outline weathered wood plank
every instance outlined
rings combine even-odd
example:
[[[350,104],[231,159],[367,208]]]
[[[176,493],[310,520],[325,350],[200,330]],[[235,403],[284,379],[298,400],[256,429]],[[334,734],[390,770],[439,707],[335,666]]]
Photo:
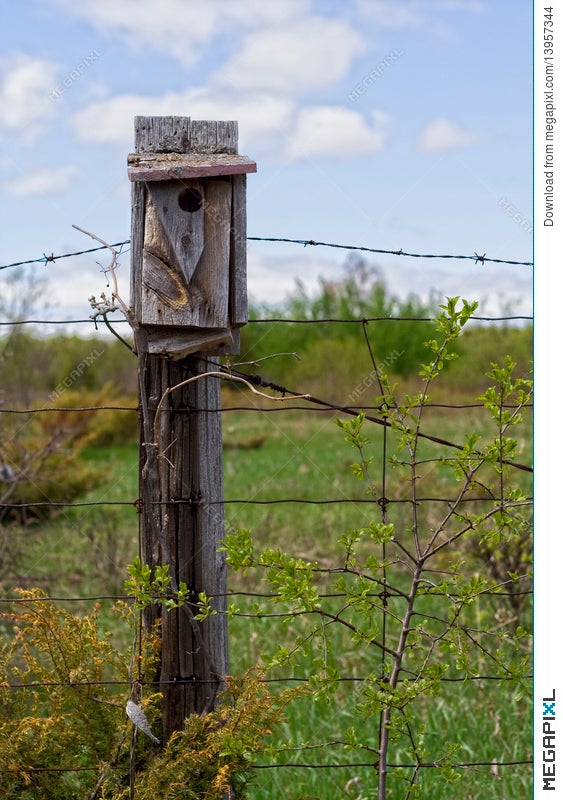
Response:
[[[153,181],[222,175],[253,173],[257,171],[256,162],[245,156],[236,154],[226,153],[201,154],[197,153],[182,154],[178,153],[143,153],[129,155],[128,160],[129,165],[128,174],[131,181]]]
[[[230,239],[232,192],[232,183],[228,180],[211,180],[204,182],[204,247],[194,272],[191,284],[199,300],[197,326],[208,328],[224,328],[229,325]]]
[[[142,312],[142,284],[140,267],[143,259],[145,216],[145,184],[133,183],[131,191],[131,248],[130,261],[131,265],[130,276],[130,306],[135,319],[140,321]]]
[[[214,598],[214,607],[221,612],[225,610],[226,568],[223,554],[216,552],[224,530],[220,395],[220,380],[205,375],[210,363],[194,354],[177,360],[151,353],[151,327],[140,326],[139,381],[141,418],[140,475],[142,558],[152,569],[158,564],[169,564],[174,587],[185,580],[195,602],[200,591]],[[161,619],[162,647],[159,673],[162,695],[162,737],[166,741],[175,730],[181,729],[188,713],[204,713],[213,707],[216,693],[228,672],[227,628],[226,615],[219,612],[203,624],[196,623],[189,608],[170,612],[150,608],[145,615],[145,623],[153,627]],[[183,296],[174,296],[180,277],[188,288],[195,283],[207,291],[212,258],[225,258],[225,237],[230,240],[230,191],[227,205],[211,191],[210,201],[221,217],[228,214],[229,226],[221,226],[208,247],[207,239],[192,276],[183,272],[184,265],[171,251],[182,231],[166,221],[164,194],[155,202],[152,186],[149,194],[145,183],[133,183],[132,244],[132,296],[135,313],[141,312],[142,279],[158,280],[151,271],[161,267],[154,261],[147,268],[147,254],[177,272],[162,296],[179,302]],[[180,147],[188,150],[190,126],[178,118],[157,118],[153,123],[137,117],[135,146],[138,152],[159,152]],[[165,336],[186,337],[186,330],[164,326]],[[196,274],[202,259],[208,259],[204,275]],[[229,336],[228,325],[211,335]],[[208,147],[213,140],[212,125],[207,132]],[[202,213],[205,238],[208,215]],[[216,141],[221,129],[215,126]],[[207,339],[204,331],[200,331],[201,340]],[[221,294],[229,297],[223,285]]]
[[[198,120],[191,122],[190,131],[191,142],[190,147],[191,152],[206,153],[225,153],[236,154],[238,151],[238,121],[216,121]]]
[[[156,354],[164,355],[175,360],[182,358],[193,353],[205,353],[211,355],[226,355],[240,352],[240,341],[237,335],[238,331],[228,328],[211,331],[194,329],[187,338],[185,329],[169,328],[159,328],[151,334],[151,328],[146,330],[148,352]]]
[[[146,152],[161,153],[173,152],[186,153],[191,149],[190,141],[191,119],[187,117],[165,116],[161,117],[155,116],[136,116],[134,120],[135,134],[135,152],[140,153]]]
[[[230,301],[231,305],[230,314],[231,325],[236,328],[246,324],[248,320],[247,282],[247,226],[246,203],[246,174],[233,176],[232,180],[233,190],[231,232],[231,249],[230,282],[231,294]]]

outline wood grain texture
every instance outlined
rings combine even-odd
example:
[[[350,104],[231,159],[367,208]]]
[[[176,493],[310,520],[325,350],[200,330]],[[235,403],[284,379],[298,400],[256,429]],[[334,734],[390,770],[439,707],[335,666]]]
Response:
[[[198,324],[198,311],[202,298],[196,294],[197,288],[189,285],[204,248],[204,206],[191,213],[183,212],[178,203],[178,197],[183,188],[174,180],[147,186],[147,199],[145,221],[143,258],[141,268],[142,295],[141,324],[146,325],[192,326]],[[203,188],[199,181],[190,181],[190,189],[203,195]]]
[[[180,153],[187,153],[190,149],[191,118],[187,117],[166,116],[162,117],[154,116],[136,116],[134,120],[135,134],[135,152],[140,153],[146,152],[159,153],[175,152]]]
[[[211,597],[215,597],[214,606],[220,612],[225,611],[226,563],[218,550],[219,542],[224,536],[222,464],[222,445],[220,411],[220,382],[215,378],[203,378],[169,393],[166,408],[160,419],[162,443],[166,458],[160,466],[162,481],[168,502],[160,506],[161,523],[171,564],[171,571],[192,590],[192,600],[196,603],[199,592],[204,591]],[[202,624],[194,622],[189,613],[180,610],[162,613],[162,658],[161,671],[165,738],[181,727],[186,716],[191,713],[200,713],[213,706],[214,696],[228,670],[227,632],[226,617],[222,614],[215,615]],[[159,359],[166,365],[160,379],[172,387],[210,368],[195,357],[176,362]],[[178,502],[181,498],[192,502]]]
[[[198,326],[212,328],[228,327],[229,323],[230,237],[232,194],[232,183],[228,180],[204,181],[204,248],[193,275],[192,284],[200,297]]]
[[[149,186],[146,208],[142,270],[142,324],[215,329],[229,327],[229,306],[231,205],[232,183],[227,179],[208,181],[169,181]],[[186,193],[192,202],[197,198],[202,198],[199,208],[192,210],[181,209],[180,204]]]
[[[196,153],[223,153],[236,154],[238,151],[238,121],[217,121],[199,120],[191,122],[190,131],[190,151]]]
[[[182,225],[168,210],[177,199],[178,188],[159,183],[160,188],[135,181],[132,185],[132,306],[140,313],[144,291],[155,293],[154,308],[162,307],[166,319],[178,320],[174,313],[195,315],[198,324],[190,329],[182,325],[141,325],[139,334],[140,448],[140,493],[142,558],[151,568],[168,563],[175,588],[184,580],[195,604],[199,591],[215,598],[212,605],[219,613],[200,624],[188,607],[168,612],[152,605],[143,616],[148,627],[160,626],[162,638],[161,659],[157,676],[162,694],[162,739],[166,742],[174,731],[182,728],[186,717],[193,713],[201,714],[211,709],[228,670],[226,604],[226,563],[217,546],[224,535],[222,446],[219,379],[204,374],[211,369],[209,362],[196,355],[177,358],[183,347],[220,346],[221,340],[233,341],[229,324],[210,330],[200,327],[202,321],[228,319],[228,281],[221,283],[214,272],[220,260],[227,258],[227,277],[230,265],[231,182],[215,181],[210,192],[199,183],[189,184],[207,198],[200,209],[181,213]],[[192,127],[180,118],[136,118],[136,148],[138,152],[172,152],[191,143]],[[198,128],[202,146],[217,147],[220,125]],[[203,298],[219,280],[221,301],[207,304],[198,301],[196,288]],[[173,349],[177,359],[168,358],[158,347]],[[228,146],[232,146],[233,129],[228,127]],[[190,250],[189,260],[181,253]],[[205,212],[213,207],[213,215]]]
[[[232,182],[233,188],[231,234],[230,294],[230,301],[231,305],[230,316],[231,325],[235,328],[240,327],[248,322],[247,277],[247,224],[246,201],[246,185],[247,179],[245,174],[233,175]]]

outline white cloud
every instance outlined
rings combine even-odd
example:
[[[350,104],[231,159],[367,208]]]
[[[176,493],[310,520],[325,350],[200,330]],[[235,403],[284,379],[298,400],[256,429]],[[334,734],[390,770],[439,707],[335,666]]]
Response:
[[[438,266],[420,268],[414,267],[404,259],[390,258],[378,260],[377,269],[391,293],[405,300],[413,293],[426,303],[435,299],[460,295],[470,300],[476,299],[480,302],[479,315],[494,315],[503,313],[503,302],[513,301],[515,314],[532,314],[530,274],[515,271],[507,266],[498,265],[494,270],[480,270],[476,281],[475,265],[460,263],[454,271]],[[295,292],[298,280],[310,296],[318,292],[320,279],[339,280],[345,276],[343,257],[332,258],[319,249],[301,249],[297,254],[291,250],[286,254],[267,255],[256,243],[249,243],[248,256],[248,284],[252,303],[280,304]]]
[[[402,0],[398,2],[394,0],[357,0],[358,12],[364,17],[372,20],[379,26],[383,28],[417,28],[428,25],[430,18],[435,22],[432,12],[454,11],[467,12],[481,12],[485,10],[484,3],[480,0]]]
[[[86,20],[101,33],[118,35],[133,47],[149,46],[172,54],[188,63],[195,60],[194,46],[204,43],[213,36],[216,14],[203,2],[196,12],[192,7],[191,13],[186,13],[186,3],[182,0],[99,0],[82,0],[81,4],[73,0],[55,0],[56,5],[61,6],[68,12]]]
[[[363,38],[344,21],[319,17],[310,17],[281,26],[273,26],[248,35],[244,40],[241,47],[231,60],[215,74],[215,79],[218,83],[245,89],[295,93],[300,91],[327,87],[346,75],[353,59],[364,50]]]
[[[51,61],[34,58],[21,54],[0,65],[0,129],[20,133],[30,142],[42,131],[42,124],[53,112],[53,105],[49,97],[56,83],[57,65]]]
[[[287,156],[292,160],[314,157],[354,158],[381,150],[385,146],[387,115],[377,111],[372,112],[373,125],[369,124],[360,113],[343,107],[325,106],[318,106],[303,109],[299,112],[295,128],[287,146]]]
[[[435,265],[430,268],[418,268],[406,263],[404,259],[394,259],[378,266],[391,293],[405,299],[412,293],[425,302],[432,302],[432,298],[442,298],[460,296],[470,301],[477,300],[479,303],[478,316],[491,316],[504,313],[502,304],[509,302],[513,304],[513,314],[532,315],[531,275],[523,271],[518,272],[506,265],[497,265],[493,268],[476,268],[472,262],[460,262],[454,270]]]
[[[321,106],[305,108],[297,112],[294,103],[282,95],[259,93],[240,96],[201,88],[180,93],[167,93],[159,98],[140,95],[120,95],[88,105],[77,112],[72,121],[75,132],[81,140],[87,142],[128,144],[132,150],[134,117],[138,115],[158,116],[163,115],[185,115],[197,119],[236,119],[239,124],[239,152],[252,156],[265,151],[293,161],[303,158],[354,157],[376,152],[384,147],[387,135],[388,117],[382,112],[374,110],[369,121],[357,111],[337,106]]]
[[[484,12],[486,8],[485,3],[480,0],[431,0],[430,4],[430,8],[435,8],[438,10],[446,10],[476,12]]]
[[[91,103],[83,107],[70,119],[77,137],[83,142],[108,144],[115,143],[128,143],[132,146],[134,126],[134,116],[139,115],[148,115],[183,114],[182,106],[178,105],[174,113],[168,106],[167,98],[169,94],[162,97],[153,97],[137,94],[120,94],[107,99]]]
[[[138,115],[158,116],[163,115],[184,115],[196,119],[234,119],[239,121],[239,151],[243,152],[247,145],[256,147],[265,146],[269,140],[288,128],[293,111],[293,103],[288,99],[268,94],[255,94],[239,98],[230,93],[216,92],[206,89],[196,89],[183,92],[169,92],[159,97],[132,94],[120,95],[85,106],[74,116],[72,123],[77,135],[82,141],[108,143],[129,143],[132,148],[134,117]]]
[[[363,16],[376,22],[376,24],[383,28],[398,28],[415,27],[420,24],[421,19],[418,9],[411,3],[398,3],[397,0],[357,0],[357,6],[359,13]]]
[[[260,252],[259,246],[250,246],[248,250],[248,285],[252,303],[280,304],[295,293],[298,281],[308,294],[318,291],[320,278],[337,279],[343,275],[342,263],[335,259],[323,256],[320,252],[307,251],[306,255],[294,253],[271,255]]]
[[[436,118],[428,123],[419,136],[418,145],[419,149],[425,152],[435,152],[459,149],[475,143],[475,135],[463,129],[456,123],[444,118]]]
[[[173,56],[184,63],[193,63],[201,56],[204,46],[222,33],[231,32],[234,26],[253,28],[270,24],[277,25],[297,16],[309,13],[310,0],[284,0],[280,2],[265,2],[258,0],[173,0],[90,0],[51,0],[52,3],[87,21],[105,35],[109,33],[119,35],[137,49],[149,47]]]
[[[247,144],[260,147],[265,146],[282,133],[289,127],[294,110],[294,103],[288,98],[269,93],[252,93],[239,96],[229,92],[216,92],[212,90],[204,89],[184,94],[185,107],[189,109],[190,116],[195,119],[234,119],[239,121],[239,149],[244,148]]]
[[[77,173],[76,167],[70,165],[48,169],[39,169],[4,183],[4,188],[9,194],[20,197],[55,194],[64,191],[71,183]]]
[[[223,24],[226,28],[230,27],[232,20],[252,28],[270,24],[278,25],[292,19],[308,15],[312,6],[311,0],[283,0],[283,2],[264,2],[264,0],[239,0],[235,3],[230,0],[203,0],[202,5],[212,9],[217,16],[218,22]]]

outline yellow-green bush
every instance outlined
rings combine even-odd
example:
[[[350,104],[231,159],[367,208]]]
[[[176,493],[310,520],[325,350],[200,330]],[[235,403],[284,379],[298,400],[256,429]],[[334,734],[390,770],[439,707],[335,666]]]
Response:
[[[227,689],[220,695],[217,709],[206,715],[192,715],[161,749],[140,731],[134,733],[124,708],[133,690],[144,685],[145,699],[141,702],[152,729],[158,734],[160,696],[153,683],[158,640],[143,633],[143,659],[132,658],[130,649],[121,652],[112,645],[111,634],[101,630],[97,605],[90,615],[76,616],[60,608],[38,590],[20,591],[20,599],[1,617],[3,634],[0,643],[0,797],[28,800],[83,800],[89,798],[124,800],[130,796],[130,785],[134,782],[136,800],[184,798],[188,800],[221,800],[229,788],[235,789],[237,798],[243,798],[253,775],[253,763],[258,753],[262,752],[272,727],[280,718],[287,703],[300,689],[272,695],[258,672],[252,672],[239,679],[227,678]],[[115,615],[130,626],[130,642],[134,646],[137,615],[122,602],[115,607]],[[139,681],[130,683],[130,669]]]

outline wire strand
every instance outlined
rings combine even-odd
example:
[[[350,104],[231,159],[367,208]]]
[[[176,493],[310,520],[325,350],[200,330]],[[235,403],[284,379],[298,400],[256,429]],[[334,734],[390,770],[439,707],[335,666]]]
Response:
[[[533,266],[533,262],[486,257],[486,252],[479,256],[476,250],[472,255],[418,253],[405,251],[401,248],[397,249],[386,249],[311,240],[280,237],[269,237],[247,236],[247,241],[296,244],[306,247],[323,247],[353,251],[367,252],[375,254],[414,258],[460,260],[469,260],[477,264],[491,263],[522,266]],[[41,257],[14,262],[0,266],[0,270],[39,263],[48,264],[64,258],[75,257],[106,249],[105,245],[69,253],[48,255],[44,253]],[[110,245],[114,248],[122,247],[131,243],[129,239]]]

